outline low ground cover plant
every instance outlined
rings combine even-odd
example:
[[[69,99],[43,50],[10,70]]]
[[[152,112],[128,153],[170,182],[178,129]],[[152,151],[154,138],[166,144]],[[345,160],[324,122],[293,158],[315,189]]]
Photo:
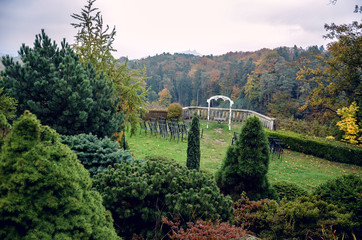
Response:
[[[276,182],[272,185],[274,189],[275,189],[279,196],[279,200],[280,199],[286,198],[289,201],[293,200],[298,197],[308,195],[308,192],[297,185],[295,184],[284,181],[279,181],[277,182]]]
[[[357,224],[353,230],[357,236],[362,237],[362,229],[361,231],[362,223],[362,178],[357,176],[358,175],[351,174],[343,176],[330,180],[325,183],[320,185],[313,193],[321,196],[321,199],[327,202],[346,209],[347,212],[351,212],[353,221]]]
[[[235,208],[233,216],[233,220],[236,225],[252,232],[263,239],[338,239],[344,237],[344,239],[353,239],[353,229],[356,227],[356,223],[352,221],[351,213],[346,212],[344,209],[328,203],[320,199],[320,196],[312,195],[299,197],[292,201],[282,200],[279,204],[274,200],[267,200],[251,201],[245,196],[235,203]]]
[[[105,207],[111,211],[113,216],[116,229],[121,237],[131,238],[133,234],[142,235],[147,238],[159,238],[167,233],[162,227],[162,217],[179,218],[182,224],[195,221],[199,219],[206,220],[214,220],[219,219],[224,222],[230,218],[232,210],[232,202],[230,198],[222,195],[215,182],[212,176],[203,172],[194,170],[190,170],[185,167],[180,165],[169,159],[159,156],[157,157],[150,157],[144,162],[137,161],[132,163],[127,162],[120,164],[115,164],[114,168],[109,167],[106,171],[95,176],[95,187],[103,196]]]

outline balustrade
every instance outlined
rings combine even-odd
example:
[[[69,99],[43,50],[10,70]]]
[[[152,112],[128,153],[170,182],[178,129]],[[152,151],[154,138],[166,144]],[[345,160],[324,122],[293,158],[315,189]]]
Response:
[[[256,112],[254,111],[242,109],[232,109],[231,116],[231,121],[234,122],[243,122],[247,117],[257,115],[262,122],[264,127],[270,129],[275,130],[275,118],[271,118],[264,115]],[[206,107],[196,107],[192,106],[190,107],[184,107],[183,110],[183,116],[182,118],[186,120],[188,119],[192,119],[192,117],[195,112],[200,116],[200,120],[206,120],[207,122],[208,108]],[[225,121],[229,121],[230,109],[224,108],[210,108],[210,120],[219,119],[224,117]]]

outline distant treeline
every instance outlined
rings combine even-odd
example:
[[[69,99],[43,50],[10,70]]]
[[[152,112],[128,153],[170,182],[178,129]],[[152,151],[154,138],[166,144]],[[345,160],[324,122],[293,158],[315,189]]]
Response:
[[[304,104],[305,99],[304,95],[308,93],[310,86],[298,80],[296,75],[305,61],[317,63],[315,55],[328,55],[323,46],[313,46],[306,49],[295,46],[293,48],[283,47],[275,49],[263,49],[253,52],[230,52],[220,56],[209,55],[200,57],[186,54],[175,54],[165,53],[129,63],[130,68],[146,68],[148,77],[147,84],[150,89],[148,96],[149,102],[158,101],[160,92],[164,89],[168,89],[172,97],[171,102],[178,102],[184,106],[207,106],[206,100],[213,95],[222,95],[229,96],[235,103],[233,107],[253,110],[276,117],[286,117],[305,118],[312,114],[309,110],[298,111],[298,108]],[[216,106],[229,105],[221,101],[212,103]]]

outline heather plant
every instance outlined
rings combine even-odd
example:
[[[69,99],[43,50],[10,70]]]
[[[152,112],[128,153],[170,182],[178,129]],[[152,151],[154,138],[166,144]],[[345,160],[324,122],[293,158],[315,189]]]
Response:
[[[226,155],[221,167],[216,174],[216,181],[221,191],[225,194],[230,194],[235,202],[239,197],[244,190],[249,198],[253,200],[268,198],[276,198],[278,197],[276,193],[269,184],[268,180],[266,175],[268,171],[269,159],[269,147],[267,138],[262,126],[262,124],[258,117],[254,116],[245,120],[245,122],[242,127],[240,135],[236,143],[228,148]]]
[[[7,136],[0,157],[0,239],[10,240],[19,239],[119,239],[112,224],[113,220],[109,212],[103,207],[101,195],[92,188],[92,182],[88,172],[78,161],[75,154],[65,145],[60,143],[58,134],[51,128],[41,125],[36,116],[27,111],[13,124],[12,133]]]
[[[355,235],[362,238],[362,232],[361,228],[362,220],[362,178],[356,175],[351,174],[343,176],[330,180],[323,184],[317,187],[317,188],[314,192],[315,194],[320,195],[322,200],[340,207],[344,207],[348,212],[352,212],[353,221],[358,224],[354,229]]]
[[[119,163],[133,161],[135,160],[129,152],[119,148],[118,143],[107,137],[103,138],[98,138],[97,136],[90,134],[78,134],[80,135],[66,136],[61,136],[61,142],[69,146],[72,151],[76,153],[78,159],[90,173],[92,177],[93,176],[98,173],[102,172],[109,166],[114,166],[115,163]]]
[[[177,119],[181,118],[183,114],[183,110],[182,106],[178,103],[173,103],[169,105],[167,109],[167,118],[169,119],[173,118],[177,118]]]
[[[180,221],[178,220],[173,221],[163,217],[162,222],[166,224],[171,227],[171,234],[168,234],[168,237],[173,240],[173,239],[182,240],[197,240],[201,239],[214,240],[227,240],[240,239],[244,237],[246,232],[243,228],[231,225],[227,222],[221,222],[218,220],[214,223],[210,221],[199,220],[195,223],[191,222],[187,223],[187,228],[185,229],[180,226]]]
[[[201,155],[200,150],[200,129],[199,116],[195,113],[193,118],[192,120],[191,127],[188,134],[187,158],[186,166],[190,169],[195,169],[199,172],[200,164],[200,159]]]
[[[181,224],[195,221],[199,219],[206,220],[214,220],[219,219],[222,221],[228,220],[231,215],[232,207],[232,200],[228,197],[224,197],[216,185],[213,178],[206,173],[188,169],[164,157],[148,157],[145,162],[136,161],[134,162],[125,162],[121,164],[115,164],[114,168],[109,167],[107,170],[95,176],[94,180],[96,189],[103,195],[105,207],[111,211],[113,216],[116,229],[121,237],[131,238],[133,234],[142,235],[147,238],[160,238],[167,233],[167,229],[162,228],[162,217],[167,217],[171,219],[177,217],[182,221]]]

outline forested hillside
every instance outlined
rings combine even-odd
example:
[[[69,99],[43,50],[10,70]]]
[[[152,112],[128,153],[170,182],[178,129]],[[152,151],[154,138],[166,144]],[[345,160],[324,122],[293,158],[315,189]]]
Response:
[[[283,47],[275,49],[264,49],[254,52],[230,52],[220,56],[211,55],[199,57],[194,55],[165,53],[130,63],[130,67],[146,67],[148,78],[147,83],[150,88],[148,98],[149,102],[158,101],[165,104],[169,102],[178,102],[185,106],[207,106],[206,100],[213,95],[222,95],[229,96],[235,103],[233,108],[250,109],[276,117],[285,117],[306,118],[311,114],[308,109],[298,112],[298,108],[305,103],[306,84],[297,79],[297,73],[305,61],[315,62],[315,55],[327,55],[323,47],[314,46],[305,49],[294,46],[293,48]],[[225,104],[222,102],[215,102],[213,106]],[[166,98],[169,91],[171,99]]]

